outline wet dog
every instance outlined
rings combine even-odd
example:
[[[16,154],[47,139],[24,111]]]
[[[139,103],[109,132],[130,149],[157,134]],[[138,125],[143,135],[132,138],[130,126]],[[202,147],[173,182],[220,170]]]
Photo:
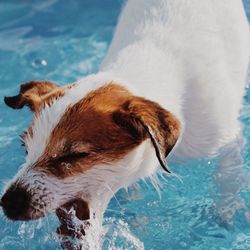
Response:
[[[214,155],[223,146],[235,140],[240,131],[240,124],[238,117],[246,82],[249,54],[249,28],[241,1],[202,1],[198,0],[184,1],[161,0],[157,1],[131,0],[124,7],[111,45],[98,73],[84,78],[73,84],[62,87],[49,81],[32,81],[22,84],[18,95],[5,98],[5,102],[10,108],[18,109],[28,106],[34,114],[33,123],[21,137],[27,152],[26,161],[19,172],[7,186],[1,201],[5,215],[12,220],[31,220],[40,218],[56,210],[62,223],[60,234],[73,234],[64,228],[71,219],[67,218],[70,207],[74,207],[79,219],[95,219],[101,222],[105,210],[113,194],[121,188],[127,187],[141,178],[149,177],[155,174],[159,166],[170,174],[165,158],[171,153],[171,159],[188,159]]]

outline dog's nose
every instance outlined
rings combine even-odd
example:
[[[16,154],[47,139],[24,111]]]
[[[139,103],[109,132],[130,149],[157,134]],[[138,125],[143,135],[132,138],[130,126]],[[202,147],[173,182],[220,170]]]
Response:
[[[5,214],[9,219],[16,220],[25,220],[26,214],[29,207],[30,201],[30,195],[23,187],[15,186],[11,186],[6,192],[3,196],[0,202],[1,205]]]

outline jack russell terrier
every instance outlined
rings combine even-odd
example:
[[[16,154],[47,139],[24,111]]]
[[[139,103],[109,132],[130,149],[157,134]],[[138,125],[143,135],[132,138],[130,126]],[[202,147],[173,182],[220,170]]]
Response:
[[[98,73],[86,77],[70,85],[63,87],[49,81],[32,81],[22,84],[18,96],[5,97],[5,102],[10,108],[18,109],[28,106],[34,114],[33,123],[21,137],[27,152],[26,161],[13,179],[7,186],[1,199],[1,205],[6,216],[12,220],[35,220],[56,211],[62,224],[58,231],[65,235],[74,233],[67,229],[69,207],[74,207],[76,216],[80,219],[94,218],[101,222],[105,210],[114,193],[134,183],[139,179],[152,176],[160,166],[170,174],[170,170],[165,160],[171,151],[171,159],[190,159],[215,155],[220,148],[236,139],[241,127],[238,119],[246,84],[249,58],[249,28],[242,1],[238,0],[212,0],[208,1],[194,0],[128,0],[122,12],[112,42]]]

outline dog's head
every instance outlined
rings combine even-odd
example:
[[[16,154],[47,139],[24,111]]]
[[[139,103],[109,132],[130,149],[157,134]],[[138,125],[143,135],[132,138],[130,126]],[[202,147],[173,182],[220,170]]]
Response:
[[[34,81],[21,85],[20,92],[17,96],[5,98],[5,103],[15,109],[27,106],[34,112],[34,118],[32,124],[22,136],[23,143],[27,151],[26,162],[21,168],[19,172],[7,187],[1,200],[1,204],[7,217],[13,220],[27,220],[40,218],[75,199],[81,198],[90,203],[103,195],[106,188],[116,190],[129,184],[138,177],[144,177],[151,173],[147,170],[140,166],[147,151],[137,152],[143,143],[147,142],[154,156],[165,169],[169,171],[165,162],[165,158],[174,146],[180,133],[180,125],[176,117],[155,103],[146,99],[132,95],[129,91],[117,84],[112,83],[101,85],[93,90],[83,91],[84,83],[62,87],[50,82]]]

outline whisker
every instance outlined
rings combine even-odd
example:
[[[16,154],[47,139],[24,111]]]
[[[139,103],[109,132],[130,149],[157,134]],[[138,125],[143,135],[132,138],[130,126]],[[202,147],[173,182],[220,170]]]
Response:
[[[104,185],[105,183],[105,185],[110,191],[113,195],[117,203],[121,210],[122,210],[122,207],[119,201],[116,196],[116,195],[109,185],[107,185],[109,184],[105,182]]]

